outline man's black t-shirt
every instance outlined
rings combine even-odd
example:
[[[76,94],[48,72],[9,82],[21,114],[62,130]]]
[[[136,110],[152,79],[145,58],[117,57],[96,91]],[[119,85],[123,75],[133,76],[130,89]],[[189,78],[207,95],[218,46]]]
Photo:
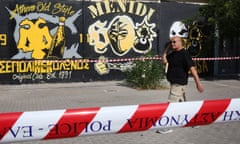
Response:
[[[191,56],[190,55],[187,50],[183,49],[179,51],[174,51],[167,56],[167,60],[169,65],[168,66],[167,77],[168,81],[172,84],[176,84],[185,85],[188,83],[188,72],[190,68],[190,67],[194,66],[194,63]]]

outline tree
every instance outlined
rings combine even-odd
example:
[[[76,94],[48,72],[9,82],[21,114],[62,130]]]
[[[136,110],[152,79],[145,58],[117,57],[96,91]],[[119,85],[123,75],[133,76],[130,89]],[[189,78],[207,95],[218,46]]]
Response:
[[[208,5],[206,5],[200,8],[200,11],[201,15],[205,17],[207,21],[208,22],[214,25],[217,24],[217,27],[218,25],[220,35],[225,36],[223,37],[231,38],[238,37],[240,32],[240,0],[209,0]]]

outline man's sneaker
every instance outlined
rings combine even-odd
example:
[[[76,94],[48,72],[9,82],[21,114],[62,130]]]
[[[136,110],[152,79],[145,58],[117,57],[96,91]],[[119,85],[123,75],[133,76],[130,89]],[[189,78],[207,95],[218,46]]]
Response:
[[[173,130],[171,129],[160,129],[156,131],[156,133],[165,134],[167,134],[173,132]]]

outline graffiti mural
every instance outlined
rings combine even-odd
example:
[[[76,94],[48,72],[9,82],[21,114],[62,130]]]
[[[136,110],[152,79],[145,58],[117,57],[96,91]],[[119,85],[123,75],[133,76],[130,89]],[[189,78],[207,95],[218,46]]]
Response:
[[[81,9],[74,11],[72,7],[73,6],[60,3],[56,3],[54,4],[50,2],[38,2],[30,5],[22,4],[16,4],[15,8],[11,11],[7,6],[6,8],[8,11],[10,16],[10,20],[14,19],[16,23],[14,34],[14,39],[17,45],[18,53],[11,58],[14,59],[24,59],[22,58],[31,59],[43,59],[52,55],[56,55],[55,58],[72,58],[73,56],[81,57],[74,49],[74,45],[77,45],[77,43],[73,43],[70,47],[70,49],[65,45],[64,28],[68,28],[72,34],[77,34],[77,27],[74,23],[77,18],[81,15]],[[52,27],[50,27],[50,24],[55,25]],[[65,55],[65,48],[67,52]],[[57,16],[58,13],[61,16]]]
[[[168,22],[162,19],[169,19],[169,9],[165,7],[166,3],[161,7],[162,2],[158,1],[110,0],[84,1],[86,0],[46,0],[42,1],[32,0],[0,0],[0,7],[1,12],[0,19],[0,83],[28,83],[51,82],[70,82],[123,79],[125,71],[133,66],[132,61],[144,56],[147,52],[154,52],[160,55],[163,48],[160,46],[168,41],[160,38],[168,30],[166,26]],[[193,23],[189,28],[189,37],[187,40],[187,48],[194,57],[197,57],[203,48],[202,41],[205,37],[201,30],[199,23]],[[196,64],[200,72],[208,72],[209,68],[207,62],[201,61]],[[160,9],[165,9],[164,14]],[[175,16],[178,17],[178,12]]]
[[[109,44],[114,54],[118,56],[122,56],[124,55],[131,49],[138,53],[146,53],[150,51],[152,47],[152,42],[154,37],[156,37],[156,33],[152,30],[155,26],[155,24],[148,24],[148,23],[145,16],[145,18],[141,24],[136,23],[136,26],[134,25],[132,20],[129,17],[125,16],[117,16],[110,22],[109,26],[106,26],[107,21],[103,22],[97,21],[97,22],[89,26],[90,45],[94,46],[95,50],[96,53],[100,53],[101,54],[105,52]]]
[[[197,23],[196,21],[194,22],[190,25],[189,24],[188,29],[189,33],[186,45],[186,47],[191,55],[194,57],[197,57],[200,53],[200,52],[202,49],[203,42],[206,37],[202,31],[201,28],[201,26],[198,21]]]
[[[109,62],[108,59],[118,59],[130,57],[134,58],[145,54],[150,51],[156,51],[157,41],[157,32],[158,6],[154,3],[148,3],[124,0],[85,1],[72,1],[54,0],[40,1],[2,0],[0,8],[3,13],[0,17],[5,23],[1,23],[0,34],[1,53],[0,62],[0,78],[6,81],[14,82],[18,83],[62,81],[88,81],[94,79],[103,79],[107,78],[112,79],[111,76],[121,76],[126,69],[132,66],[131,62],[127,61],[113,61]]]
[[[7,75],[8,81],[16,81],[17,83],[32,82],[71,80],[74,73],[77,72],[80,76],[82,71],[90,71],[90,66],[88,62],[84,61],[80,50],[81,44],[79,40],[79,36],[82,32],[81,25],[82,9],[81,5],[77,7],[74,2],[64,1],[56,1],[3,1],[6,3],[4,7],[1,7],[1,11],[5,12],[7,17],[1,18],[7,20],[10,25],[7,29],[11,29],[11,31],[1,32],[2,33],[6,33],[5,41],[5,45],[9,50],[7,60],[0,62],[0,74]],[[15,43],[15,46],[8,45],[7,42],[11,43]],[[77,61],[73,59],[80,59]],[[8,33],[12,32],[12,34]]]
[[[91,17],[93,18],[94,22],[90,24],[88,29],[89,39],[89,45],[93,47],[95,53],[100,54],[99,60],[103,58],[102,55],[106,54],[110,50],[114,57],[123,57],[132,53],[137,54],[145,54],[152,50],[152,44],[154,40],[156,41],[157,34],[156,31],[156,26],[155,22],[151,21],[151,17],[153,16],[156,11],[151,7],[145,4],[139,2],[131,1],[126,1],[118,0],[114,2],[112,1],[107,1],[95,3],[92,5],[88,6],[89,12]],[[125,63],[105,63],[99,62],[94,65],[95,69],[100,75],[107,74],[113,69],[123,71],[132,65],[129,62]],[[107,59],[106,55],[103,59]],[[107,15],[109,17],[103,17]],[[136,21],[136,17],[138,18]]]
[[[203,32],[202,30],[203,24],[199,23],[201,22],[194,21],[192,24],[188,25],[188,33],[189,33],[188,37],[186,41],[186,46],[185,46],[189,52],[192,56],[193,57],[198,57],[200,54],[203,48],[203,44],[205,40],[207,37]],[[209,64],[204,60],[200,61],[195,61],[196,67],[199,74],[205,74],[209,72]]]

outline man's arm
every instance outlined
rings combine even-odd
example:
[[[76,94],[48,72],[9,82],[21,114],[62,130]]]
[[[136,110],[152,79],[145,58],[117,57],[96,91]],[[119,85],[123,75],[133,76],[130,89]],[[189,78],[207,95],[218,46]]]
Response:
[[[205,90],[204,89],[201,83],[197,72],[194,66],[193,65],[190,69],[191,72],[194,78],[196,86],[199,92],[201,93]]]
[[[162,62],[163,64],[167,64],[168,63],[167,59],[167,55],[171,47],[171,45],[169,42],[166,46],[162,55]]]

